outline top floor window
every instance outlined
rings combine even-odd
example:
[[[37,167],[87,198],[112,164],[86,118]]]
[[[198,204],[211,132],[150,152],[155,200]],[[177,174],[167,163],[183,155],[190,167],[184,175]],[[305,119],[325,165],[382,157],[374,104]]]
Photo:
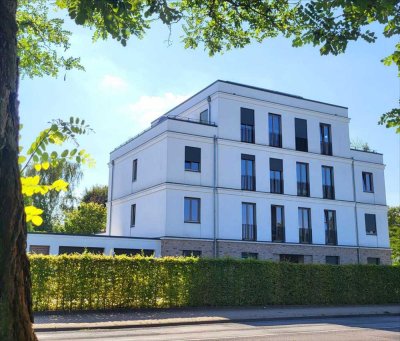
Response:
[[[308,147],[307,126],[307,120],[303,119],[295,118],[295,138],[296,150],[300,151],[304,151],[306,152],[308,151]]]
[[[255,142],[255,138],[254,119],[254,110],[245,108],[241,108],[241,140],[242,142],[253,143]]]
[[[135,182],[137,179],[137,171],[138,161],[136,158],[134,161],[133,159],[132,168],[132,182]]]
[[[321,154],[328,155],[332,155],[332,144],[331,129],[331,125],[322,123],[320,123],[320,136],[321,150]]]
[[[209,121],[209,114],[208,109],[205,110],[200,113],[200,122],[203,123],[207,123],[205,124],[209,123],[210,119]]]
[[[373,174],[368,172],[362,172],[363,187],[363,191],[366,192],[372,193],[374,192],[373,181]]]
[[[271,114],[270,112],[269,117],[269,145],[271,146],[278,147],[282,147],[282,133],[281,120],[281,116],[276,114]]]
[[[201,150],[200,148],[185,146],[185,170],[187,171],[200,172],[201,168]]]

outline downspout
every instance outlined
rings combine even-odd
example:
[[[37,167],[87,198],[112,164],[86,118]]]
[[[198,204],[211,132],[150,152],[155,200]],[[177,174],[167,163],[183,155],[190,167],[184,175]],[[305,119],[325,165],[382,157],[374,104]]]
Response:
[[[110,195],[110,199],[109,222],[109,235],[111,236],[112,218],[112,211],[113,195],[113,191],[114,183],[113,185],[114,171],[114,160],[112,160],[111,163],[111,179],[110,184],[111,182]]]
[[[355,182],[355,177],[354,162],[354,158],[352,158],[352,171],[353,189],[354,209],[355,223],[356,229],[356,233],[357,253],[357,263],[360,264],[360,258],[359,239],[359,228],[358,224],[357,207],[356,187]]]

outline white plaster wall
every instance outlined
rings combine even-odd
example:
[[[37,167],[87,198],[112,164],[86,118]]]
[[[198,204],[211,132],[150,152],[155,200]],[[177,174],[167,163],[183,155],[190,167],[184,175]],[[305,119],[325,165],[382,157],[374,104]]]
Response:
[[[386,205],[386,197],[384,175],[384,166],[365,162],[357,162],[356,160],[354,167],[356,189],[356,193],[357,201],[365,203],[374,204]],[[374,191],[373,193],[365,192],[363,190],[363,185],[362,172],[369,172],[373,174],[373,183]]]
[[[50,246],[49,253],[56,256],[59,252],[59,247],[62,246],[87,247],[97,247],[104,248],[104,254],[111,255],[114,248],[145,249],[155,250],[155,257],[161,257],[161,245],[160,240],[144,239],[122,238],[113,237],[72,235],[52,234],[48,234],[28,233],[27,240],[27,250],[28,252],[31,245]]]
[[[359,229],[359,242],[361,246],[378,247],[390,247],[388,228],[387,210],[388,210],[386,206],[376,206],[372,205],[358,204],[357,207],[357,213]],[[377,235],[370,235],[366,234],[365,219],[365,214],[376,214],[376,221]]]
[[[175,186],[169,185],[166,192],[167,201],[166,202],[167,211],[166,230],[166,236],[172,236],[196,238],[213,238],[213,192],[211,188],[206,188],[191,186]],[[200,223],[184,223],[184,198],[186,197],[200,198],[201,202]]]
[[[134,194],[121,200],[114,200],[112,206],[111,235],[135,237],[159,237],[165,235],[166,200],[165,185],[162,185],[150,190]],[[130,227],[131,215],[131,205],[136,204],[136,218],[135,227]]]

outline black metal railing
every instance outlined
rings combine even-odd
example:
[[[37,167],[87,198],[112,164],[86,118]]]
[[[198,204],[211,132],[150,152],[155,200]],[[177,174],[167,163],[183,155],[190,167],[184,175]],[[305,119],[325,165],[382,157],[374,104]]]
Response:
[[[272,242],[285,242],[285,228],[282,226],[272,227]]]
[[[248,125],[243,125],[242,123],[241,128],[241,141],[244,142],[250,143],[254,143],[254,126]]]
[[[257,225],[249,224],[242,224],[242,240],[252,241],[256,241],[257,239]]]
[[[311,244],[312,242],[312,230],[309,228],[299,228],[299,243]]]
[[[255,191],[256,187],[256,177],[254,176],[242,175],[241,180],[241,186],[242,190],[246,190]]]
[[[337,245],[337,230],[329,229],[330,230],[326,230],[326,244],[329,245]]]
[[[278,147],[282,147],[281,138],[281,134],[273,133],[269,133],[269,145],[271,146]]]
[[[309,196],[309,184],[304,182],[297,182],[297,195],[300,196]]]
[[[321,144],[321,154],[326,155],[332,155],[332,146],[331,142],[326,142],[322,141],[320,142]]]
[[[323,185],[323,198],[328,199],[335,199],[334,186],[328,185]]]
[[[270,179],[270,192],[273,193],[283,194],[283,188],[284,182],[283,184],[283,179]]]

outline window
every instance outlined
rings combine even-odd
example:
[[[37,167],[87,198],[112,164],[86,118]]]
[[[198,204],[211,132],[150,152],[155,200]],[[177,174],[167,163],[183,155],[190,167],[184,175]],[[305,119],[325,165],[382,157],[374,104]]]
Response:
[[[195,198],[185,197],[184,200],[184,222],[189,223],[200,223],[200,200],[199,198]]]
[[[207,123],[205,124],[209,123],[209,118],[208,109],[205,110],[200,113],[200,122],[203,123]]]
[[[308,147],[307,126],[307,120],[303,119],[295,118],[295,138],[296,150],[300,151],[304,151],[306,152],[308,151]]]
[[[258,259],[258,253],[246,252],[242,252],[241,254],[241,258],[244,259]]]
[[[284,254],[280,254],[280,262],[300,263],[304,263],[304,256],[302,255]]]
[[[271,208],[271,217],[272,241],[275,242],[285,242],[285,236],[284,215],[284,207],[282,206],[272,205]]]
[[[257,240],[257,236],[256,215],[256,205],[253,203],[242,203],[242,239],[244,240],[248,240],[253,241]]]
[[[135,226],[136,216],[136,204],[132,204],[131,207],[131,227],[134,227]]]
[[[256,189],[255,174],[255,156],[251,155],[243,154],[241,156],[241,186],[242,190],[249,190],[253,191]]]
[[[201,148],[200,148],[185,146],[185,170],[187,171],[200,172],[201,168]]]
[[[332,149],[331,130],[331,125],[322,123],[320,125],[320,136],[321,150],[321,154],[328,155],[332,155]]]
[[[309,190],[309,167],[307,163],[296,162],[297,180],[297,195],[300,196],[308,196],[310,195]]]
[[[312,239],[311,220],[311,210],[308,208],[298,208],[298,212],[299,234],[299,242],[302,243],[312,243]]]
[[[201,257],[202,253],[202,251],[198,250],[183,250],[182,252],[182,256],[187,257]]]
[[[281,116],[276,114],[271,114],[270,112],[269,117],[269,145],[271,146],[278,147],[282,147],[282,135],[281,120]]]
[[[241,140],[242,142],[253,143],[255,142],[254,121],[254,110],[245,108],[241,108]]]
[[[376,215],[374,214],[365,214],[365,221],[366,233],[369,235],[375,235],[377,234],[376,223]]]
[[[367,257],[367,264],[374,265],[380,265],[380,258],[372,257]]]
[[[134,161],[133,159],[132,170],[132,182],[135,182],[137,179],[137,171],[138,161],[136,158]]]
[[[29,250],[30,253],[39,254],[49,255],[50,246],[46,245],[30,245]]]
[[[322,167],[322,180],[323,194],[323,198],[328,199],[335,199],[334,186],[334,178],[333,167],[323,166]]]
[[[96,247],[85,247],[67,246],[59,246],[59,254],[70,254],[77,253],[81,254],[85,252],[97,254],[103,254],[104,252],[104,248]]]
[[[283,175],[283,160],[279,159],[270,158],[270,192],[272,193],[276,193],[283,194],[284,190]]]
[[[362,172],[363,187],[363,191],[366,192],[372,193],[374,192],[373,181],[373,174],[368,172]]]
[[[326,264],[335,265],[339,265],[340,263],[340,257],[338,256],[326,256],[325,259]]]
[[[117,255],[129,255],[127,256],[141,255],[149,257],[154,256],[155,251],[150,249],[137,249],[119,248],[114,248],[114,254]]]
[[[324,219],[326,238],[326,244],[329,245],[337,245],[337,240],[336,219],[336,211],[332,210],[324,210]]]

